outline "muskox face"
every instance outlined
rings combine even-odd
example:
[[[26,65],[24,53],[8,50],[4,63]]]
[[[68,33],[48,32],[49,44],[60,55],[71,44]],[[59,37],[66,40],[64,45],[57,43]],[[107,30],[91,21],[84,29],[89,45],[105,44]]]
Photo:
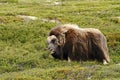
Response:
[[[59,35],[59,37],[57,37],[53,35],[52,35],[48,37],[47,40],[48,45],[48,49],[51,53],[52,56],[57,59],[63,59],[67,60],[67,55],[65,54],[63,54],[63,48],[65,41],[65,37],[63,35]]]
[[[48,49],[51,53],[52,54],[57,52],[58,44],[58,40],[56,36],[52,35],[48,37],[47,40],[48,45]]]

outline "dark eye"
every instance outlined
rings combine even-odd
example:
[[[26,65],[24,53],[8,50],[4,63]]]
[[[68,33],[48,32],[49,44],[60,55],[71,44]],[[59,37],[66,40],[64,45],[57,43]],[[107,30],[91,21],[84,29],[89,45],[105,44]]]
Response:
[[[51,40],[52,43],[55,43],[56,41],[56,39]]]

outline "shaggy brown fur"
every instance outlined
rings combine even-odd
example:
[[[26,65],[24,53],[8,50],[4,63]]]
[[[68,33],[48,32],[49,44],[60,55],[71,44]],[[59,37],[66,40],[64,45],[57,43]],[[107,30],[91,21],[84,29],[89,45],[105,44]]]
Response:
[[[79,28],[74,25],[70,26],[72,25],[62,25],[58,26],[54,28],[50,31],[49,36],[50,37],[54,35],[57,39],[58,43],[57,41],[58,45],[57,43],[58,46],[54,49],[54,53],[52,53],[53,57],[55,58],[64,59],[72,61],[80,61],[91,60],[95,60],[95,59],[99,61],[104,63],[104,61],[108,63],[109,62],[110,62],[109,54],[108,53],[107,42],[105,37],[98,29],[90,28]],[[49,42],[48,46],[50,44]]]

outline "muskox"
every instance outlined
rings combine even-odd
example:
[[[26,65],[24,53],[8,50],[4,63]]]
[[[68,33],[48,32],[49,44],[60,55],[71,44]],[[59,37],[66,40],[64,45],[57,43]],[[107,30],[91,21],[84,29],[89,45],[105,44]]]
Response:
[[[66,24],[62,25],[59,25],[53,28],[49,33],[49,35],[47,39],[48,47],[49,51],[50,51],[52,56],[55,58],[63,60],[68,60],[69,62],[72,61],[81,61],[92,60],[96,60],[102,62],[104,63],[102,64],[106,64],[110,62],[109,54],[108,51],[107,42],[106,38],[100,30],[93,28],[80,28],[76,25],[70,24]]]

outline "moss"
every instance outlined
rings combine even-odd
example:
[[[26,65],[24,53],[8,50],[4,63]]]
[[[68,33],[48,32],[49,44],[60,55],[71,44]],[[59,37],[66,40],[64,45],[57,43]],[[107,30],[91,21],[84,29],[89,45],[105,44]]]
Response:
[[[113,79],[111,80],[116,80],[120,78],[119,75],[120,70],[118,65],[120,61],[120,27],[118,21],[110,18],[112,18],[118,16],[119,16],[119,5],[120,1],[118,0],[117,1],[113,0],[107,1],[109,0],[100,0],[93,1],[83,0],[80,1],[76,0],[61,0],[62,4],[58,5],[54,5],[55,0],[50,1],[52,2],[41,1],[40,3],[36,3],[36,1],[32,1],[28,3],[21,3],[16,1],[18,0],[1,0],[0,7],[0,79],[5,80],[9,79],[12,80],[56,80],[85,80],[89,79],[96,80],[108,80]],[[81,27],[88,27],[97,28],[101,30],[105,35],[107,39],[111,61],[111,63],[110,64],[105,66],[98,62],[94,61],[87,61],[82,64],[78,62],[74,62],[68,63],[67,61],[54,59],[53,58],[46,49],[47,46],[46,39],[51,28],[52,28],[57,25],[64,23],[72,23],[77,24]],[[24,22],[23,20],[16,16],[18,16],[19,15],[34,16],[38,17],[38,19],[33,21]],[[44,23],[43,19],[47,19],[52,20],[56,19],[60,21],[60,23],[54,23],[49,21]]]

